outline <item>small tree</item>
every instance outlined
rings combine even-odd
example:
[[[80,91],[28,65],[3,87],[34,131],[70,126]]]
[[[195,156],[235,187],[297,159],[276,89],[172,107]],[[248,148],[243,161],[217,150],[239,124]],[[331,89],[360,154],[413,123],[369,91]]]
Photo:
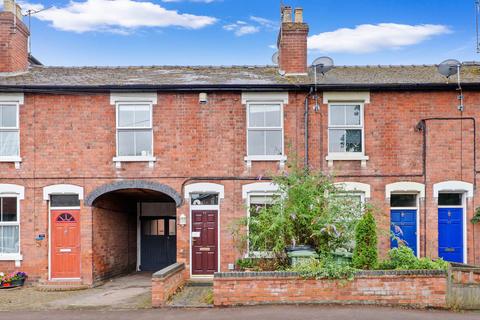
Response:
[[[374,269],[378,262],[377,239],[377,231],[375,219],[372,214],[371,209],[367,209],[363,216],[356,226],[356,232],[355,236],[356,244],[353,254],[352,262],[354,267],[361,269]]]

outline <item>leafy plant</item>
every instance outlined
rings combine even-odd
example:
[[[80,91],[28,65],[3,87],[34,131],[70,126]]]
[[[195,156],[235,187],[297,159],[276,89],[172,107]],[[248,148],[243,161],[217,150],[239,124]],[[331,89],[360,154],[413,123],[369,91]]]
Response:
[[[338,248],[344,248],[350,251],[353,250],[355,226],[362,213],[362,209],[360,205],[351,201],[342,189],[335,186],[331,178],[320,172],[312,172],[295,164],[288,166],[289,172],[273,178],[273,182],[278,186],[279,191],[268,206],[257,208],[255,214],[251,214],[249,218],[242,219],[240,223],[235,226],[232,234],[237,242],[237,248],[244,248],[246,242],[257,251],[270,253],[278,262],[285,261],[285,248],[290,246],[309,245],[322,254],[334,251]],[[247,226],[249,231],[248,237],[246,232]]]
[[[360,269],[374,269],[378,262],[377,235],[377,230],[376,223],[370,208],[368,208],[356,227],[356,236],[355,234],[356,245],[353,253],[352,262],[354,267]]]
[[[320,259],[314,259],[314,258],[303,261],[288,269],[288,271],[298,272],[303,278],[308,279],[317,279],[321,278],[334,279],[344,279],[353,280],[355,273],[357,270],[347,263],[339,263],[334,260],[331,256],[324,256]]]
[[[478,207],[475,211],[475,215],[472,217],[471,222],[474,224],[476,224],[480,222],[480,207]]]
[[[446,270],[449,266],[448,262],[447,262],[442,259],[432,260],[429,258],[417,258],[414,253],[412,249],[404,245],[400,245],[398,248],[394,248],[389,251],[388,255],[388,259],[383,261],[378,265],[378,269],[387,270],[392,270],[390,269],[399,270]]]
[[[254,268],[256,266],[256,262],[251,258],[241,258],[243,259],[238,259],[236,262],[236,266],[241,270],[250,269]]]

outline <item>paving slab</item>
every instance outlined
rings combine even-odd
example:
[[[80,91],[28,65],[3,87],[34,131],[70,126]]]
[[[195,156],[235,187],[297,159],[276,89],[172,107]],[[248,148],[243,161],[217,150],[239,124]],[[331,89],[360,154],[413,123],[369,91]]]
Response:
[[[151,273],[137,273],[113,279],[100,286],[86,290],[79,294],[67,298],[54,301],[49,303],[48,306],[54,309],[79,309],[83,308],[94,309],[117,309],[140,308],[146,308],[151,306]]]

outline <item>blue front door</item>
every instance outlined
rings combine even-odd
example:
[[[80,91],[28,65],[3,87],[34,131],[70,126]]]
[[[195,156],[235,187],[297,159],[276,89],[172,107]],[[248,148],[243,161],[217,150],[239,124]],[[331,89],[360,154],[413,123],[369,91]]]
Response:
[[[391,209],[391,231],[392,235],[391,240],[391,248],[396,248],[400,242],[412,249],[417,256],[417,209]]]
[[[447,261],[462,263],[463,261],[463,208],[438,208],[438,253],[440,257]]]

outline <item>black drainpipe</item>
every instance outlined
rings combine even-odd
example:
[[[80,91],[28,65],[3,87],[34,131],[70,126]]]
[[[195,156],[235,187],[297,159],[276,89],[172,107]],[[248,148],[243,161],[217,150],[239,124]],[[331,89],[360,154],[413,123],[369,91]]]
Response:
[[[309,93],[306,95],[304,103],[304,125],[305,129],[304,134],[304,141],[305,141],[304,146],[305,150],[304,153],[305,158],[304,159],[304,167],[307,171],[309,168],[309,141],[308,143],[309,136],[309,132],[308,128],[309,120],[308,115],[309,117],[309,99],[313,92],[314,88],[312,87],[311,86]]]

